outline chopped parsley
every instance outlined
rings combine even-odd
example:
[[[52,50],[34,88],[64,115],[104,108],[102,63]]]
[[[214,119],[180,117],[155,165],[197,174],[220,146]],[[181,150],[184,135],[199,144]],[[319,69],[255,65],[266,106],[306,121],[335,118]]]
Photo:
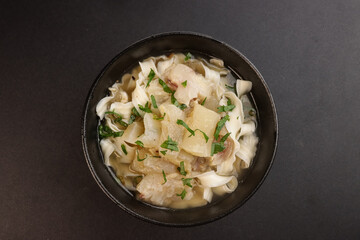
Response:
[[[188,86],[187,85],[187,80],[183,82],[180,84],[184,87]]]
[[[235,90],[235,88],[236,87],[225,84],[226,88],[230,89],[231,90]]]
[[[167,151],[168,150],[162,150],[164,151],[159,151],[164,155],[166,155]]]
[[[218,110],[218,112],[223,112],[232,111],[235,107],[235,105],[232,105],[231,101],[229,98],[227,101],[227,106],[221,106],[217,108]]]
[[[177,169],[180,173],[181,175],[186,176],[187,172],[185,170],[184,161],[181,161],[180,163],[180,167],[177,168]]]
[[[151,94],[151,99],[153,107],[157,109],[158,107],[154,96],[152,95]]]
[[[189,51],[186,55],[184,60],[186,61],[192,58],[192,56],[190,52]]]
[[[167,180],[164,170],[162,170],[163,178],[164,178],[164,182],[161,184],[165,184],[167,181]]]
[[[178,143],[177,142],[172,140],[170,137],[170,136],[167,137],[169,138],[160,145],[163,148],[167,149],[171,151],[179,151],[178,147]]]
[[[208,142],[209,138],[206,133],[199,129],[195,129],[195,133],[196,131],[200,131],[203,135],[206,141],[206,144]]]
[[[144,161],[147,157],[146,153],[145,156],[143,159],[139,158],[139,153],[137,149],[137,161]]]
[[[125,155],[129,154],[128,153],[124,144],[121,144],[121,148]]]
[[[128,123],[124,122],[122,119],[122,117],[119,117],[114,120],[115,124],[116,122],[125,127],[129,126],[128,125]]]
[[[107,114],[115,116],[114,122],[117,123],[118,123],[123,126],[126,127],[128,126],[128,123],[125,122],[121,119],[123,118],[121,114],[115,112],[115,110],[111,111],[106,111],[105,114]]]
[[[105,114],[111,114],[115,116],[123,118],[122,117],[122,115],[118,113],[115,112],[115,110],[111,111],[106,111]]]
[[[132,113],[136,116],[141,117],[141,116],[135,107],[132,108]]]
[[[182,126],[188,130],[186,131],[189,131],[191,135],[188,137],[193,136],[195,136],[195,131],[190,128],[183,120],[179,119],[178,118],[176,123],[179,125],[183,125]]]
[[[148,79],[149,79],[147,83],[146,88],[148,87],[150,83],[153,79],[155,75],[155,73],[153,69],[151,69],[148,75]]]
[[[206,96],[205,98],[202,102],[201,105],[204,105],[207,98]]]
[[[230,120],[230,119],[229,115],[227,115],[223,117],[217,124],[216,129],[214,135],[216,141],[222,128],[225,124],[225,122]]]
[[[159,83],[163,88],[164,91],[168,93],[174,93],[174,91],[170,89],[168,85],[162,80],[159,78]]]
[[[145,107],[140,104],[138,104],[139,109],[143,111],[148,113],[152,113],[151,109],[149,107],[149,102],[146,102]]]
[[[164,118],[166,114],[165,112],[164,115],[159,117],[154,114],[153,119],[156,120],[164,120]]]
[[[138,140],[134,143],[141,147],[144,147],[144,145],[142,141]]]
[[[117,132],[111,131],[113,130],[109,127],[105,125],[99,125],[98,132],[99,130],[99,135],[101,139],[109,137],[121,137],[124,133],[124,131]]]
[[[185,189],[179,194],[176,194],[176,195],[181,197],[182,200],[185,198],[186,194],[187,193]]]
[[[180,179],[182,180],[184,186],[186,186],[186,185],[192,188],[191,181],[193,178],[184,178]]]
[[[217,153],[220,152],[222,152],[226,148],[224,144],[226,140],[230,134],[231,133],[228,133],[222,137],[220,141],[221,142],[213,142],[211,148],[211,156],[212,156]]]
[[[171,103],[174,104],[174,105],[182,110],[183,110],[188,107],[186,106],[188,105],[182,104],[180,104],[174,96],[174,92],[171,96]]]

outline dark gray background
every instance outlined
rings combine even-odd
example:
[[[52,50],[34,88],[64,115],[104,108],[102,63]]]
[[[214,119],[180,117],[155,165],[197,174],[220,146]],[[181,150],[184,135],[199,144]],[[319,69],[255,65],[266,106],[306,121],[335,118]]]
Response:
[[[335,1],[315,0],[291,1],[287,0],[267,1],[115,1],[77,1],[0,1],[0,110],[1,114],[0,155],[0,239],[236,239],[360,239],[360,130],[360,1]],[[176,30],[187,30],[207,34],[230,44],[248,57],[263,75],[271,90],[277,107],[280,131],[278,152],[270,174],[258,192],[241,208],[223,219],[206,225],[183,229],[157,226],[137,219],[125,213],[106,197],[92,178],[82,152],[80,136],[80,121],[84,103],[91,84],[104,65],[123,49],[137,40],[156,33]]]

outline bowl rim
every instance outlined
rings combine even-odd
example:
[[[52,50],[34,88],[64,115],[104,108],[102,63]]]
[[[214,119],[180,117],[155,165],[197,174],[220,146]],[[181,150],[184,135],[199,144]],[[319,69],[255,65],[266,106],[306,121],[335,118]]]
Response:
[[[216,39],[206,34],[188,31],[173,31],[167,32],[159,33],[145,37],[129,45],[111,59],[111,61],[104,66],[93,82],[87,95],[82,114],[81,121],[81,138],[83,151],[87,165],[93,177],[100,188],[106,195],[109,198],[118,206],[127,213],[128,213],[132,216],[151,223],[164,226],[177,227],[186,227],[202,225],[215,221],[233,212],[242,206],[251,198],[264,182],[272,167],[276,155],[278,144],[278,137],[279,133],[277,112],[273,98],[269,88],[263,77],[254,64],[244,56],[241,52],[222,41]],[[97,174],[94,168],[90,158],[86,141],[86,124],[87,120],[86,116],[89,109],[90,101],[94,91],[100,80],[107,70],[123,55],[132,49],[140,46],[144,43],[152,39],[168,37],[178,35],[197,37],[207,39],[223,46],[233,52],[245,61],[248,66],[254,71],[264,87],[269,99],[274,117],[274,141],[272,155],[267,168],[265,172],[256,186],[239,204],[223,213],[203,221],[188,223],[172,223],[164,222],[149,218],[138,213],[128,208],[112,195],[107,188],[103,185],[102,181]]]

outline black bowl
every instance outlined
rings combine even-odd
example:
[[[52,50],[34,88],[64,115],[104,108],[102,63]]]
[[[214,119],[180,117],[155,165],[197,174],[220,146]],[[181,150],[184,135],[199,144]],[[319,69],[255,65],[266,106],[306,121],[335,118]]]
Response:
[[[95,81],[90,90],[86,103],[83,117],[82,136],[83,148],[87,163],[93,176],[100,187],[110,199],[114,201],[117,205],[130,214],[153,223],[174,226],[188,226],[201,224],[213,221],[226,215],[238,208],[248,200],[260,186],[267,174],[272,164],[276,150],[278,129],[276,112],[273,100],[269,90],[263,78],[256,68],[239,52],[222,42],[213,39],[207,36],[192,33],[174,32],[149,37],[134,44],[123,51],[107,64]],[[244,79],[250,80],[253,84],[251,95],[257,109],[259,145],[256,155],[245,179],[239,182],[238,188],[226,197],[203,207],[181,210],[161,209],[143,203],[137,200],[121,187],[104,164],[98,140],[97,129],[98,120],[95,110],[97,104],[107,93],[107,89],[117,80],[121,79],[122,74],[127,72],[139,61],[150,56],[156,56],[169,52],[189,52],[223,59],[226,66]]]

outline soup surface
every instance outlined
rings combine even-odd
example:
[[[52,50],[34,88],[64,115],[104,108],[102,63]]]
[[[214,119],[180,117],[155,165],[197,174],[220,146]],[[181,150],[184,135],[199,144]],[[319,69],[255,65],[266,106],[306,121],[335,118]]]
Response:
[[[100,119],[99,132],[100,142],[105,164],[110,167],[124,187],[134,193],[139,200],[158,206],[174,208],[187,208],[200,206],[210,203],[214,198],[234,191],[238,186],[238,177],[241,170],[249,167],[255,154],[258,141],[256,134],[256,114],[247,95],[253,86],[250,81],[235,79],[220,59],[207,60],[190,54],[174,53],[173,54],[147,58],[134,67],[131,72],[123,75],[121,80],[109,88],[110,94],[99,101],[95,110]]]

